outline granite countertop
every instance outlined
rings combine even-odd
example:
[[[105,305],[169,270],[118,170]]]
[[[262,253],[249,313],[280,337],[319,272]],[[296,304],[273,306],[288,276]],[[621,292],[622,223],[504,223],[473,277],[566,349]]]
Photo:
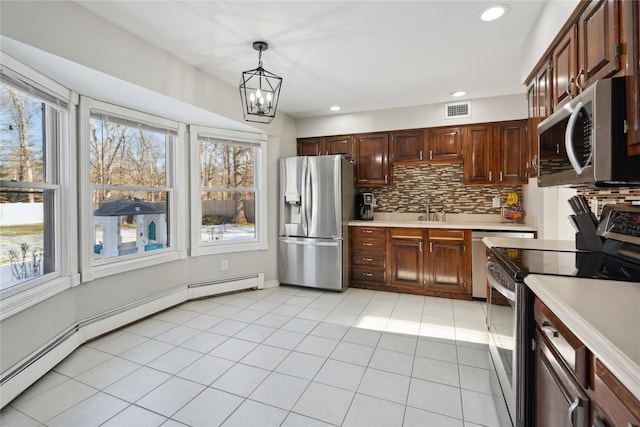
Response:
[[[354,220],[348,222],[348,226],[389,227],[422,228],[467,229],[476,230],[513,231],[532,232],[537,231],[537,227],[533,224],[521,223],[502,223],[499,215],[487,214],[446,214],[446,221],[419,221],[418,217],[425,214],[413,213],[374,213],[374,219],[370,221]]]
[[[538,275],[532,274],[525,277],[525,283],[617,378],[636,398],[640,399],[640,283]]]

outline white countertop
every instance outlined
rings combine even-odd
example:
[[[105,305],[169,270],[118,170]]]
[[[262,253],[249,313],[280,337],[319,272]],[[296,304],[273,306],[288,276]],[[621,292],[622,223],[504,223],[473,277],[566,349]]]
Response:
[[[509,238],[497,237],[484,237],[482,240],[487,247],[497,247],[523,249],[534,249],[560,251],[575,251],[575,242],[572,240],[552,240]]]
[[[529,287],[586,346],[629,390],[636,398],[640,399],[640,283],[538,275],[532,274],[525,277],[525,282]]]
[[[487,214],[447,214],[446,221],[418,221],[418,217],[422,214],[414,213],[374,213],[374,219],[370,221],[354,220],[348,222],[348,226],[389,227],[426,228],[462,229],[481,230],[510,231],[526,231],[528,232],[537,231],[537,227],[531,224],[509,223],[502,223],[499,215]]]

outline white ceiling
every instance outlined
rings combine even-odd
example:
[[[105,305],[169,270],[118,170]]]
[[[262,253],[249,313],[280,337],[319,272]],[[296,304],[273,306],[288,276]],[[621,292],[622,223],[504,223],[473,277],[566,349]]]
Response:
[[[257,67],[258,52],[252,49],[252,41],[263,40],[269,43],[269,50],[263,53],[264,68],[284,78],[279,109],[297,118],[331,114],[329,107],[336,104],[342,107],[341,113],[374,110],[453,101],[451,91],[466,90],[466,99],[525,93],[521,78],[522,44],[546,1],[497,0],[509,6],[509,13],[498,21],[487,23],[479,20],[479,12],[497,1],[474,0],[422,1],[164,1],[76,1],[83,7],[233,86],[239,85],[241,72]]]

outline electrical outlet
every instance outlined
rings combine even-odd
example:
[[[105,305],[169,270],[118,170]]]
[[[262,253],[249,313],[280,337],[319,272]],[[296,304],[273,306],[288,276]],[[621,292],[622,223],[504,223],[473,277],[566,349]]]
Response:
[[[499,196],[495,196],[492,200],[493,206],[493,208],[497,208],[501,207],[500,200]]]
[[[226,259],[221,261],[221,270],[224,271],[228,270],[228,259],[227,261]]]

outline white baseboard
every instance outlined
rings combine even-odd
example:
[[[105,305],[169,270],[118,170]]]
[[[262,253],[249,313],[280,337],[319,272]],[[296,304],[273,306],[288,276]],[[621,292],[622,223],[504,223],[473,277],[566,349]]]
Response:
[[[129,304],[75,324],[66,331],[4,372],[0,378],[0,410],[63,360],[82,344],[94,338],[138,320],[189,300],[247,289],[262,289],[266,287],[272,287],[273,282],[278,286],[277,281],[269,281],[265,287],[264,274],[259,274],[238,278],[229,278],[214,282],[193,284],[175,289],[159,295]]]
[[[264,283],[264,288],[275,288],[280,286],[280,282],[277,280],[270,280],[265,282]]]

